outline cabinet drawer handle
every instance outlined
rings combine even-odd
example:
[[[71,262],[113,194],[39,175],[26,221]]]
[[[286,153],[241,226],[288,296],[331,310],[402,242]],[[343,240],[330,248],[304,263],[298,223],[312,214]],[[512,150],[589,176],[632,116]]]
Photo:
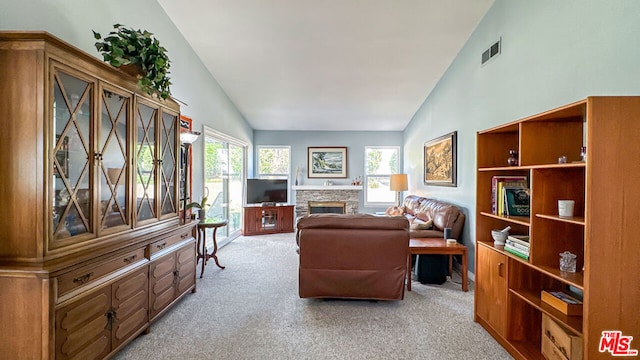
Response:
[[[503,276],[503,271],[504,263],[500,262],[499,264],[498,262],[498,276],[503,277],[504,275]]]
[[[128,264],[132,263],[136,258],[138,256],[134,254],[134,255],[128,257],[123,259],[124,263]]]
[[[75,283],[83,284],[89,280],[91,276],[95,273],[91,272],[90,273],[74,278],[73,281]]]
[[[187,234],[182,234],[181,236],[181,240],[182,238],[183,240],[189,237],[189,235]]]
[[[167,244],[166,241],[160,244],[158,244],[155,246],[159,249],[163,249],[166,245]]]

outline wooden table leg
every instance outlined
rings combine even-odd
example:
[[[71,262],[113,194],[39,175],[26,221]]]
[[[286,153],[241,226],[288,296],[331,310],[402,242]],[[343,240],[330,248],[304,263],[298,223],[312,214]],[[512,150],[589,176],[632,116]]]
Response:
[[[467,279],[468,265],[467,253],[467,249],[465,248],[462,253],[462,290],[465,292],[469,291],[468,290],[468,283]]]
[[[218,248],[216,238],[217,227],[214,227],[213,230],[213,245],[214,247],[212,253],[207,255],[208,258],[213,258],[217,266],[222,269],[225,269],[225,266],[221,266],[219,263],[216,253]]]
[[[200,278],[203,278],[203,276],[207,259],[206,246],[206,234],[205,229],[201,228],[202,229],[198,229],[198,244],[199,246],[201,241],[202,243],[202,247],[198,246],[198,259],[202,257],[202,261],[201,272]]]
[[[412,255],[413,254],[409,253],[407,263],[408,263],[407,274],[407,290],[410,291],[411,291],[411,285],[412,261]]]

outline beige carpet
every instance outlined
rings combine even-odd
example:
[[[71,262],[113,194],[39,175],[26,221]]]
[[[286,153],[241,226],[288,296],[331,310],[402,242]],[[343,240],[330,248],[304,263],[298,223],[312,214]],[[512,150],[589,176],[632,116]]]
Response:
[[[206,267],[204,278],[197,280],[197,293],[188,295],[151,327],[151,333],[141,336],[116,355],[115,359],[406,359],[512,359],[501,346],[473,320],[473,291],[462,292],[459,285],[449,282],[439,286],[424,285],[413,281],[413,292],[406,292],[404,301],[386,302],[300,299],[297,294],[297,258],[293,233],[261,236],[241,237],[219,250],[218,255],[224,270],[217,268],[212,260]]]

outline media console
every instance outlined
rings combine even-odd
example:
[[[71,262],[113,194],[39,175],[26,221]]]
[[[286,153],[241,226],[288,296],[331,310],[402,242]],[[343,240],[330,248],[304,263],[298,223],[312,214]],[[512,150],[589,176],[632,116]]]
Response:
[[[255,235],[290,232],[294,231],[294,205],[265,206],[259,205],[253,205],[243,207],[243,217],[244,217],[242,234],[246,236],[249,235]]]

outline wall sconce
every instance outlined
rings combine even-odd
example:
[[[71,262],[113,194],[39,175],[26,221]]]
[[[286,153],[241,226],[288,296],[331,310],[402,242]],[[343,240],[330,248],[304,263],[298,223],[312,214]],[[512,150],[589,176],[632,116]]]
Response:
[[[184,154],[184,163],[183,196],[183,224],[186,224],[187,220],[187,187],[188,175],[189,166],[190,150],[192,143],[196,141],[201,133],[192,131],[181,131],[180,134],[180,140],[185,149]]]

